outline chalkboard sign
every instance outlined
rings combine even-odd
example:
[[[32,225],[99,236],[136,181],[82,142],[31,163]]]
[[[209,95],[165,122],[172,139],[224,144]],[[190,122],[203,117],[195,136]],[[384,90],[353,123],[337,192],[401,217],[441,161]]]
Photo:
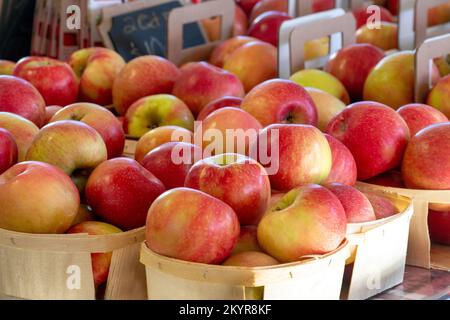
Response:
[[[145,3],[130,3],[104,9],[104,19],[108,19],[108,11],[110,11],[110,21],[103,21],[109,24],[107,35],[114,50],[116,50],[124,59],[128,61],[139,56],[151,54],[167,57],[167,24],[170,11],[184,5],[179,1],[168,1],[158,4],[154,1]],[[184,29],[183,48],[189,48],[207,43],[207,39],[204,34],[198,22],[185,24]],[[105,26],[101,26],[100,29],[103,38],[105,34],[104,30]],[[119,13],[121,6],[125,12]],[[108,46],[108,40],[104,42]]]

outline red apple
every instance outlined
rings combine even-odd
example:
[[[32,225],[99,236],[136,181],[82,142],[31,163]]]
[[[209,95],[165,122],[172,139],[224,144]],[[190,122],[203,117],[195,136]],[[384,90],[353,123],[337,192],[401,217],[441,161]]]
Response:
[[[439,212],[430,210],[428,214],[428,224],[431,241],[439,243],[449,246],[450,244],[450,212]]]
[[[225,96],[225,97],[220,98],[211,102],[205,107],[202,110],[199,114],[197,118],[197,121],[202,121],[206,119],[210,114],[219,109],[226,107],[235,107],[239,108],[243,100],[242,98],[233,97],[229,96]]]
[[[29,120],[39,127],[44,124],[45,116],[45,102],[40,93],[28,82],[20,78],[8,76],[0,76],[0,111],[8,112],[16,114]]]
[[[136,161],[141,162],[147,153],[166,143],[171,142],[180,142],[193,143],[193,133],[190,131],[181,127],[175,126],[162,126],[154,129],[148,132],[140,138],[136,146],[135,157]]]
[[[247,15],[250,15],[253,8],[260,0],[236,0],[236,2],[243,10]]]
[[[39,132],[39,128],[30,121],[24,118],[14,114],[5,112],[0,112],[0,128],[3,128],[9,131],[13,137],[17,145],[18,149],[18,162],[21,162],[25,160],[25,157],[29,147]]]
[[[219,200],[200,191],[183,188],[179,188],[167,192],[158,198],[149,209],[146,226],[146,234],[147,246],[153,251],[159,254],[174,258],[192,262],[212,264],[219,264],[229,257],[237,241],[240,231],[238,219],[231,207]]]
[[[401,172],[397,171],[389,171],[382,174],[366,180],[367,183],[383,186],[397,188],[405,188]]]
[[[336,249],[344,240],[346,232],[347,218],[343,207],[338,198],[329,190],[318,185],[307,185],[291,191],[274,207],[262,219],[258,227],[258,240],[262,248],[269,254],[281,262],[292,262],[300,260],[303,256],[325,254]]]
[[[257,85],[263,82],[277,77],[278,64],[277,51],[276,47],[268,43],[260,41],[254,41],[242,45],[232,52],[224,62],[223,68],[237,76],[241,81],[244,86],[246,92],[248,92]]]
[[[18,150],[17,145],[13,137],[10,132],[5,129],[0,128],[0,175],[15,164],[17,163],[18,155]]]
[[[240,235],[238,240],[233,250],[232,254],[234,255],[243,252],[253,251],[262,252],[262,250],[259,245],[257,238],[257,227],[255,226],[241,226]]]
[[[146,97],[139,100],[130,106],[127,112],[124,125],[127,129],[126,132],[131,136],[140,138],[152,129],[163,126],[176,126],[184,128],[190,131],[194,131],[194,116],[188,107],[183,101],[172,95],[166,94],[159,94]]]
[[[156,198],[165,191],[164,185],[151,173],[134,160],[126,158],[116,158],[105,162],[100,165],[94,170],[90,176],[86,186],[86,198],[88,203],[92,208],[96,214],[106,222],[115,225],[124,230],[130,230],[144,226],[147,213],[150,206]]]
[[[181,68],[181,75],[175,83],[173,90],[173,94],[185,102],[191,110],[194,115],[198,115],[203,108],[211,102],[219,98],[227,96],[243,97],[245,93],[243,85],[237,77],[232,74],[205,62],[192,62],[185,65]]]
[[[405,150],[409,140],[409,130],[403,119],[391,108],[377,102],[364,102],[356,103],[348,107],[331,121],[327,127],[326,132],[342,142],[351,152],[356,162],[358,173],[358,179],[365,180],[387,171],[395,168],[400,165]]]
[[[78,234],[76,233],[86,234],[94,236],[99,235],[108,235],[112,234],[121,233],[122,231],[118,228],[112,225],[106,223],[95,221],[86,221],[88,222],[83,222],[72,227],[66,232],[69,234]],[[107,253],[91,253],[92,266],[94,279],[94,284],[96,288],[106,282],[108,278],[110,265],[112,257],[112,251]]]
[[[270,175],[270,179],[272,188],[281,192],[286,192],[291,190],[296,187],[312,183],[321,184],[328,176],[332,166],[332,157],[331,150],[326,138],[321,131],[311,125],[287,124],[278,124],[268,126],[260,133],[258,142],[260,162],[266,167]],[[261,159],[266,154],[271,162],[267,163]]]
[[[240,6],[236,6],[235,9],[235,15],[233,27],[233,36],[237,36],[246,34],[248,29],[249,22],[246,13],[242,10]]]
[[[450,123],[448,122],[429,126],[418,133],[412,138],[406,150],[403,161],[402,168],[402,173],[405,183],[408,188],[421,189],[444,190],[450,189],[450,155],[448,151],[450,148]]]
[[[0,75],[13,75],[13,72],[16,64],[14,62],[6,60],[0,60]]]
[[[143,56],[134,59],[127,64],[116,78],[114,82],[112,94],[113,96],[113,103],[117,111],[121,115],[125,115],[128,109],[133,103],[142,98],[155,94],[170,93],[176,80],[179,76],[180,72],[176,66],[168,60],[157,56]]]
[[[346,47],[339,51],[331,57],[325,67],[325,70],[333,75],[343,83],[350,95],[353,101],[358,101],[362,98],[365,82],[369,74],[376,65],[384,58],[385,54],[381,49],[369,44],[354,44]]]
[[[306,124],[317,125],[318,119],[317,110],[311,97],[304,88],[291,81],[287,80],[276,79],[262,83],[249,92],[242,103],[241,108],[252,115],[264,126],[277,123],[283,123]]]
[[[243,252],[233,255],[229,258],[223,263],[224,266],[245,267],[256,267],[273,266],[279,264],[279,262],[270,256],[261,252],[257,252],[247,251],[248,252]]]
[[[449,121],[447,117],[443,113],[436,109],[430,106],[423,104],[411,104],[402,107],[399,109],[397,111],[407,124],[410,130],[411,136],[413,136],[421,130],[426,127],[433,124],[445,122]]]
[[[373,207],[368,199],[364,194],[353,187],[345,185],[338,183],[327,184],[326,187],[335,194],[340,201],[345,211],[347,218],[347,223],[362,223],[366,222],[375,221],[376,218]]]
[[[210,56],[209,63],[218,67],[222,68],[225,62],[234,51],[238,48],[249,42],[258,41],[258,39],[246,36],[237,36],[230,39],[224,41],[215,48]]]
[[[377,220],[386,218],[394,215],[398,213],[398,211],[392,202],[386,198],[381,195],[374,192],[365,192],[364,194],[370,202],[371,203]]]
[[[269,43],[277,47],[278,47],[279,30],[283,22],[293,18],[286,13],[275,11],[268,11],[258,16],[252,23],[249,29],[247,34],[252,37],[256,38]]]
[[[241,109],[237,108],[227,107],[218,110],[209,115],[203,122],[201,127],[198,127],[193,136],[201,139],[205,156],[217,155],[225,153],[236,153],[249,155],[250,146],[252,142],[256,140],[259,132],[263,127],[252,115]]]
[[[386,4],[389,11],[395,16],[397,16],[399,12],[399,0],[387,0],[387,4]]]
[[[45,109],[45,118],[44,125],[48,124],[53,116],[60,110],[63,108],[59,106],[47,106]]]
[[[270,11],[277,11],[285,13],[288,13],[288,0],[260,0],[253,8],[250,17],[250,22],[254,21],[257,17],[265,12]]]
[[[89,102],[105,106],[112,104],[112,89],[114,81],[125,65],[125,62],[119,54],[112,50],[105,48],[96,47],[78,50],[69,57],[69,64],[77,75],[80,80],[80,100],[84,102]]]
[[[268,208],[271,194],[270,181],[263,167],[254,160],[244,156],[236,154],[224,154],[217,156],[208,158],[199,161],[195,163],[187,175],[185,185],[186,187],[202,191],[221,200],[226,203],[234,210],[238,217],[241,225],[257,225],[261,218]]]
[[[104,141],[107,149],[108,158],[120,157],[123,153],[125,142],[125,135],[122,126],[112,112],[98,105],[89,103],[77,103],[68,106],[57,112],[49,122],[54,122],[64,120],[73,120],[80,121],[92,127],[100,134]]]
[[[178,142],[168,142],[151,151],[145,156],[141,162],[142,166],[156,176],[164,185],[167,190],[168,190],[184,186],[186,177],[193,164],[195,163],[197,159],[201,159],[202,153],[201,148],[190,143]]]
[[[39,162],[23,162],[13,166],[0,176],[0,228],[20,232],[42,234],[64,233],[71,226],[72,222],[77,214],[80,202],[78,191],[75,186],[67,175],[59,169],[51,165]]]
[[[330,146],[331,151],[332,155],[332,166],[331,171],[327,179],[322,184],[328,184],[336,182],[346,185],[353,186],[355,185],[357,177],[357,168],[356,163],[353,156],[347,147],[342,143],[338,140],[332,136],[325,134],[325,136]]]
[[[20,60],[17,64],[14,70],[14,75],[22,78],[34,85],[41,94],[45,101],[46,105],[59,105],[64,106],[76,102],[79,90],[79,82],[76,75],[67,63],[46,57],[27,57]]]
[[[357,29],[367,24],[370,17],[374,15],[374,12],[371,10],[366,6],[353,10],[353,14],[355,17],[357,26],[356,27]],[[386,8],[379,6],[378,7],[378,8],[380,12],[380,17],[381,21],[392,22],[394,22],[394,18],[390,12]]]

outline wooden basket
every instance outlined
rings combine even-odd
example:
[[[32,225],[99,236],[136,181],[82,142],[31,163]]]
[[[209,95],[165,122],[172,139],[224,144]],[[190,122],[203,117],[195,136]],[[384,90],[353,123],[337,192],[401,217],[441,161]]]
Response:
[[[367,223],[348,224],[347,233],[351,255],[347,261],[347,265],[353,264],[353,268],[349,267],[350,272],[348,281],[344,282],[343,298],[354,300],[366,299],[375,295],[403,282],[406,258],[410,221],[413,213],[413,207],[411,198],[400,196],[399,194],[382,192],[381,195],[389,199],[396,207],[399,213],[391,217]],[[358,188],[362,191],[373,191],[362,184],[358,184]]]
[[[161,256],[151,251],[144,243],[141,250],[141,261],[146,267],[148,295],[149,300],[168,300],[176,299],[199,300],[280,300],[339,299],[342,283],[345,261],[349,256],[347,240],[337,250],[326,255],[299,262],[269,267],[250,268],[242,267],[229,267],[192,263]]]
[[[111,264],[105,292],[105,299],[146,299],[145,270],[139,262],[139,248],[145,237],[145,231],[143,227],[129,232],[99,236],[90,236],[86,234],[54,235],[41,235],[20,233],[0,229],[0,296],[27,299],[61,300],[65,299],[78,300],[92,300],[96,298],[92,270],[91,253],[113,252]]]
[[[430,269],[430,268],[450,271],[450,246],[431,244],[428,228],[428,216],[429,204],[450,204],[450,190],[443,190],[439,191],[431,190],[420,190],[396,188],[387,187],[363,183],[358,183],[367,190],[396,194],[411,198],[414,209],[414,213],[412,217],[410,228],[410,235],[408,245],[407,264]]]

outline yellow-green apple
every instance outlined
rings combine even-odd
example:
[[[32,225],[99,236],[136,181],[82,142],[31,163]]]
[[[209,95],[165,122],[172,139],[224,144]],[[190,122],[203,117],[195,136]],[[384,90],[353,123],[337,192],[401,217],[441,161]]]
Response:
[[[112,50],[105,48],[96,47],[78,50],[69,57],[69,64],[72,68],[80,80],[80,84],[79,99],[84,102],[92,102],[104,106],[112,104],[112,89],[114,81],[117,76],[125,66],[125,62],[119,54]]]
[[[66,232],[69,234],[79,234],[77,233],[87,234],[93,236],[100,236],[121,233],[122,231],[118,228],[112,225],[103,222],[93,221],[86,221],[88,222],[83,222],[72,227]],[[95,287],[97,288],[101,285],[107,281],[112,257],[112,252],[108,252],[106,253],[91,253],[92,267]]]
[[[373,221],[377,219],[373,208],[371,203],[365,195],[354,187],[338,183],[333,183],[324,186],[332,192],[333,192],[340,201],[344,209],[347,219],[347,223],[361,223]]]
[[[60,110],[63,108],[60,106],[47,106],[45,109],[45,118],[44,125],[48,124],[53,116]]]
[[[444,76],[450,75],[450,55],[449,55],[445,57],[439,57],[434,59],[434,62],[438,69],[441,77],[446,77]]]
[[[252,115],[242,109],[231,107],[227,107],[218,110],[209,115],[202,123],[202,125],[197,127],[193,137],[201,141],[205,156],[217,155],[225,153],[236,153],[248,155],[252,141],[256,140],[259,132],[263,127]]]
[[[233,255],[229,258],[223,263],[224,266],[247,267],[257,267],[272,266],[280,264],[277,260],[268,255],[264,253],[260,252],[246,251],[248,252],[243,252]]]
[[[39,133],[35,138],[28,150],[26,156],[26,160],[39,161],[51,164],[56,166],[63,170],[67,175],[71,176],[81,193],[83,192],[87,177],[92,169],[96,167],[107,159],[107,150],[104,141],[98,132],[88,125],[79,121],[65,120],[51,123],[42,128]]]
[[[311,97],[316,107],[318,116],[318,120],[317,127],[322,131],[324,131],[329,122],[338,114],[344,110],[346,106],[342,101],[327,92],[323,91],[319,89],[309,87],[305,87],[305,89]]]
[[[379,62],[371,72],[368,77],[365,84],[363,98],[368,101],[376,101],[387,105],[395,109],[414,102],[414,79],[415,75],[414,60],[414,52],[410,51],[402,51],[397,53],[387,56]]]
[[[29,120],[39,127],[40,127],[44,124],[45,116],[45,102],[42,96],[32,84],[22,79],[11,76],[0,76],[0,112],[8,112],[16,114]]]
[[[202,151],[200,147],[190,143],[180,142],[168,142],[152,150],[145,156],[141,162],[142,166],[149,171],[164,184],[165,188],[168,190],[180,187],[184,187],[186,177],[193,164],[202,157]]]
[[[210,264],[219,264],[229,257],[239,237],[240,229],[238,218],[232,208],[220,200],[200,191],[186,188],[177,188],[169,191],[160,196],[149,208],[146,225],[146,234],[147,246],[153,251],[162,255],[186,261]]]
[[[270,11],[277,11],[285,13],[288,13],[288,0],[262,0],[259,2],[254,6],[250,15],[250,20],[251,22],[257,18],[257,17],[265,12]]]
[[[280,262],[292,262],[300,260],[305,255],[319,255],[328,253],[336,249],[343,241],[346,233],[347,219],[343,206],[337,197],[330,190],[318,185],[306,185],[292,190],[283,197],[277,205],[273,207],[263,218],[258,227],[258,240],[262,248],[269,254]]]
[[[372,206],[377,220],[386,218],[394,215],[398,213],[398,211],[394,204],[388,199],[380,194],[379,194],[375,192],[363,192],[366,197],[370,202]]]
[[[329,40],[328,36],[323,38],[315,39],[307,41],[305,44],[305,60],[307,61],[311,60],[328,55],[329,51]]]
[[[140,138],[141,137],[151,130],[163,126],[179,126],[191,131],[194,131],[194,116],[186,104],[181,100],[173,95],[165,94],[159,94],[142,98],[131,105],[126,114],[125,123],[127,133],[132,136]]]
[[[220,17],[215,17],[207,19],[201,21],[202,27],[203,27],[210,42],[217,41],[221,39],[221,22]],[[237,36],[246,34],[248,27],[248,19],[245,13],[239,6],[235,6],[235,14],[234,19],[232,36]]]
[[[0,60],[0,75],[13,75],[13,72],[16,64],[14,62],[6,60]]]
[[[77,214],[72,223],[71,227],[86,221],[96,221],[96,218],[90,207],[84,204],[80,204]]]
[[[258,16],[254,21],[253,21],[248,30],[248,35],[250,36],[269,43],[278,48],[279,30],[282,23],[293,18],[286,13],[275,11],[268,11]]]
[[[430,125],[438,123],[449,122],[448,118],[440,111],[428,105],[422,104],[411,104],[402,107],[399,109],[397,111],[407,124],[409,128],[411,136],[413,136],[421,130]]]
[[[331,135],[325,134],[325,136],[329,144],[331,150],[332,156],[332,167],[330,173],[327,178],[322,184],[339,183],[346,185],[353,186],[356,184],[357,174],[357,168],[356,163],[353,156],[347,147],[342,143]]]
[[[367,101],[356,103],[348,107],[331,121],[327,127],[326,132],[340,141],[350,150],[356,162],[358,174],[358,179],[363,180],[371,178],[384,172],[395,168],[401,164],[402,158],[410,137],[408,126],[398,113],[388,106],[379,103]]]
[[[134,160],[126,158],[116,158],[106,161],[101,164],[93,171],[88,180],[86,187],[86,195],[87,203],[93,210],[103,221],[115,225],[124,230],[130,230],[144,226],[147,213],[153,201],[165,191],[165,188],[161,181],[150,172]]]
[[[9,131],[13,137],[17,145],[18,149],[18,162],[21,162],[25,160],[26,153],[29,147],[39,132],[39,128],[30,121],[24,118],[14,114],[6,112],[0,112],[0,127]]]
[[[429,210],[428,217],[428,224],[431,241],[439,243],[450,246],[450,212],[440,212]]]
[[[401,172],[399,171],[391,170],[393,171],[389,171],[382,174],[366,180],[367,183],[383,186],[397,188],[407,188],[404,184]]]
[[[329,73],[321,70],[313,69],[306,69],[297,72],[290,77],[290,80],[296,83],[301,86],[306,87],[310,87],[322,90],[334,96],[342,101],[346,105],[350,103],[350,97],[344,85],[335,77]]]
[[[219,109],[226,107],[235,107],[239,108],[243,100],[242,98],[233,97],[229,96],[224,96],[226,97],[223,97],[213,101],[203,108],[202,110],[197,117],[197,121],[202,121],[206,119],[210,114]]]
[[[120,157],[123,153],[125,142],[125,134],[122,125],[112,112],[98,105],[89,103],[75,103],[64,108],[56,113],[49,122],[54,122],[64,120],[69,120],[80,121],[92,127],[100,134],[104,141],[107,149],[108,158]]]
[[[14,70],[14,76],[22,78],[30,82],[41,94],[45,101],[46,105],[59,105],[64,106],[76,102],[79,91],[79,81],[71,68],[67,63],[46,57],[32,57],[34,56],[21,59],[17,64]]]
[[[413,137],[407,147],[402,164],[402,173],[405,184],[408,188],[419,189],[446,190],[450,189],[450,156],[447,151],[450,147],[450,122],[430,125],[422,130]]]
[[[161,57],[155,56],[144,56],[133,59],[126,65],[115,79],[112,92],[113,98],[113,103],[117,111],[121,115],[125,115],[129,107],[138,100],[144,97],[157,94],[166,94],[171,93],[175,81],[178,77],[180,73],[179,69],[170,61]]]
[[[332,164],[332,156],[329,144],[323,133],[318,129],[310,125],[290,124],[275,124],[267,127],[262,130],[259,136],[258,147],[260,149],[258,155],[259,162],[267,168],[271,168],[269,173],[272,189],[282,192],[287,192],[298,186],[314,183],[320,184],[327,178],[331,170]],[[262,159],[266,154],[270,160],[270,164]],[[252,145],[252,149],[256,148]]]
[[[332,56],[326,65],[325,70],[337,78],[344,85],[353,101],[360,101],[363,95],[364,85],[367,78],[372,69],[385,57],[385,53],[380,49],[370,44],[353,44],[342,49]]]
[[[242,155],[228,153],[204,159],[199,161],[194,164],[187,175],[185,183],[186,187],[202,191],[221,200],[229,205],[237,215],[241,225],[257,225],[268,208],[271,195],[271,190],[270,181],[264,168],[254,160]]]
[[[433,107],[442,112],[445,116],[450,117],[450,74],[440,79],[430,92],[427,99],[427,104]]]
[[[450,22],[450,3],[444,3],[429,9],[428,12],[428,25],[429,27]]]
[[[246,14],[246,15],[250,15],[253,8],[260,0],[236,0],[235,2],[239,5]]]
[[[11,133],[7,129],[0,128],[0,174],[1,174],[11,167],[17,163],[18,155],[18,150],[17,145]]]
[[[248,92],[254,87],[263,82],[277,77],[278,64],[277,59],[277,48],[268,43],[260,41],[254,41],[243,45],[238,48],[225,60],[223,68],[237,76],[241,81],[244,86],[246,92]]]
[[[241,226],[240,235],[238,240],[233,250],[232,254],[234,255],[243,252],[253,251],[261,252],[262,250],[259,245],[258,243],[257,236],[257,226],[253,226],[249,225],[251,226]]]
[[[278,204],[281,199],[285,196],[285,193],[279,193],[273,190],[272,191],[272,195],[270,200],[269,209]]]
[[[208,104],[216,99],[228,96],[243,97],[245,94],[244,88],[240,80],[235,75],[220,68],[214,66],[206,62],[189,62],[181,68],[181,74],[174,85],[173,94],[185,102],[195,116],[199,114],[202,109]]]
[[[248,93],[240,107],[255,117],[263,126],[267,126],[271,124],[280,123],[306,124],[317,125],[318,117],[316,107],[312,98],[303,87],[289,80],[276,79],[264,82],[257,86]]]
[[[364,6],[357,9],[353,10],[353,14],[356,20],[356,27],[357,29],[365,25],[369,22],[369,18],[371,18],[374,14],[373,8],[368,8],[368,6]],[[394,22],[394,18],[389,10],[383,7],[379,6],[378,6],[380,17],[379,15],[380,21],[393,22]]]
[[[396,23],[386,22],[381,22],[379,28],[374,28],[370,29],[369,26],[365,25],[359,28],[356,33],[356,39],[357,43],[364,43],[373,45],[383,50],[387,51],[391,50],[398,49],[398,26]]]
[[[225,62],[234,51],[238,48],[242,46],[247,43],[255,41],[259,41],[258,39],[246,36],[237,36],[224,41],[215,48],[210,56],[209,63],[218,67],[222,68]]]
[[[135,157],[135,161],[141,162],[147,153],[164,144],[170,142],[180,142],[193,143],[194,139],[192,132],[184,128],[176,126],[162,126],[149,131],[140,138],[136,146]]]
[[[21,232],[41,234],[45,234],[64,233],[71,226],[72,222],[77,214],[80,202],[79,195],[76,187],[68,176],[58,168],[51,165],[39,162],[23,162],[13,166],[0,176],[0,228]]]

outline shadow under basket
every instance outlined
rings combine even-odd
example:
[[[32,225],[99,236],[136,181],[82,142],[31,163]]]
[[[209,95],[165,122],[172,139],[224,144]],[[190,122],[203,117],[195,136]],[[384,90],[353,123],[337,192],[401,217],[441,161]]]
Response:
[[[390,201],[395,207],[398,213],[393,216],[371,222],[348,224],[347,235],[351,255],[347,262],[341,299],[358,300],[366,299],[391,288],[403,282],[405,269],[410,222],[413,214],[412,199],[397,194],[378,191],[376,193]],[[358,183],[357,188],[362,191],[370,191]]]
[[[141,250],[141,261],[146,267],[148,298],[152,300],[175,300],[179,299],[192,300],[301,300],[319,299],[338,300],[340,295],[345,264],[349,254],[347,240],[341,246],[331,253],[298,262],[267,267],[250,268],[246,267],[231,267],[193,263],[165,257],[152,252],[144,243]]]
[[[112,259],[106,286],[105,299],[134,299],[143,300],[147,298],[146,293],[145,270],[139,261],[139,254],[140,246],[145,237],[145,228],[116,234],[99,236],[90,236],[86,234],[52,235],[27,234],[0,229],[0,296],[24,299],[43,300],[94,300],[96,296],[94,285],[92,268],[91,253],[97,253],[112,252]]]
[[[428,227],[428,214],[429,206],[444,205],[450,207],[450,190],[419,190],[387,187],[363,183],[358,184],[368,190],[377,191],[404,196],[412,199],[414,211],[411,221],[410,227],[407,258],[407,264],[424,268],[450,271],[450,246],[441,245],[432,243],[430,239]]]

